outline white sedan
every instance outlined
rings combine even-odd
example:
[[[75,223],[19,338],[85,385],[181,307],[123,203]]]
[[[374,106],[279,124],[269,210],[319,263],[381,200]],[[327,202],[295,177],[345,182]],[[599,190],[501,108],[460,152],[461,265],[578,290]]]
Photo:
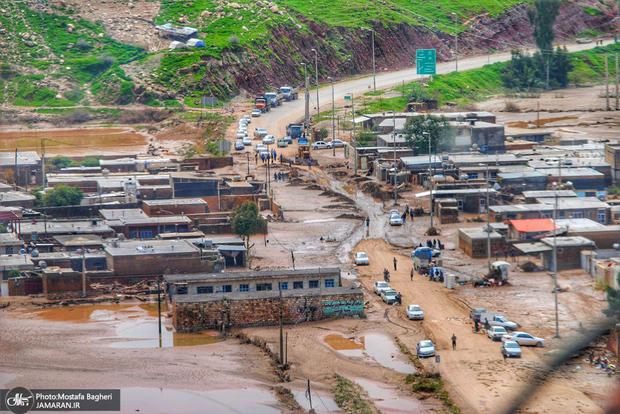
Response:
[[[418,305],[409,305],[407,308],[407,315],[410,320],[423,320],[424,318],[424,313],[420,306]]]
[[[313,143],[311,147],[315,150],[322,149],[330,149],[332,148],[332,144],[324,141],[318,141],[314,143]]]
[[[400,215],[396,214],[392,214],[389,219],[389,224],[392,226],[399,226],[403,225],[403,221]]]
[[[263,150],[267,150],[267,148],[262,144],[256,144],[254,147],[254,151],[259,153]]]
[[[420,341],[417,346],[416,353],[419,358],[434,356],[435,354],[435,346],[433,342],[429,340],[424,340],[426,341]]]
[[[512,341],[516,342],[521,346],[535,346],[540,347],[544,346],[545,340],[541,338],[535,337],[533,335],[523,332],[514,332],[503,336],[501,340],[504,342],[507,341]]]
[[[358,265],[369,265],[369,259],[368,255],[364,252],[357,252],[359,253],[355,253],[355,264]]]
[[[261,115],[261,111],[260,109],[256,109],[251,112],[251,117],[260,117]]]
[[[391,289],[388,283],[387,283],[383,281],[378,281],[374,283],[373,291],[374,289],[375,294],[380,295],[385,290],[389,290]]]
[[[338,139],[330,141],[330,143],[332,146],[333,147],[340,148],[344,147],[345,143],[341,140]]]
[[[262,141],[264,145],[267,145],[274,144],[275,140],[274,136],[272,135],[266,135],[263,139]]]
[[[245,120],[246,123],[249,124],[251,123],[251,117],[250,115],[246,115],[241,119]]]
[[[244,146],[251,146],[252,144],[252,139],[249,137],[247,136],[242,139],[242,141]]]

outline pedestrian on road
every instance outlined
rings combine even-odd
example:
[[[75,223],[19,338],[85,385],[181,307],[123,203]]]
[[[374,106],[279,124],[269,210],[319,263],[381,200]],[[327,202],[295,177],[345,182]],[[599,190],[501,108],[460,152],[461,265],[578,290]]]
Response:
[[[485,331],[487,331],[487,333],[490,328],[490,325],[487,318],[485,318],[485,322],[484,327],[485,325]]]
[[[414,210],[412,209],[411,208],[409,212],[411,220],[413,221],[414,217]]]
[[[505,260],[509,259],[508,258],[508,250],[504,249],[504,252]]]
[[[408,214],[409,214],[409,208],[408,204],[406,204],[405,209],[405,213]]]
[[[278,176],[276,172],[274,172],[274,182],[278,180]]]
[[[292,170],[288,172],[290,173],[288,175],[289,177],[289,181],[292,180],[292,176],[293,176]]]
[[[263,165],[265,161],[265,154],[263,153],[261,153],[261,158]]]
[[[414,271],[413,267],[410,271],[410,280],[413,281]]]
[[[403,213],[401,217],[401,218],[403,222],[403,224],[405,223],[407,215],[406,213]]]
[[[510,250],[510,254],[513,262],[514,260],[515,262],[515,252],[514,248],[512,248]]]
[[[349,170],[350,169],[350,165],[348,160],[346,164],[346,169]]]
[[[394,271],[397,271],[397,262],[398,262],[395,256],[393,259],[394,267]]]
[[[433,239],[432,246],[434,248],[436,248],[437,242],[437,240],[435,239]]]
[[[396,294],[396,299],[399,306],[403,305],[402,304],[402,296],[400,292],[398,292],[397,296]]]
[[[256,152],[255,155],[255,162],[257,165],[258,159],[258,152]]]
[[[368,229],[370,221],[369,217],[368,216],[366,219],[366,226]]]
[[[308,160],[308,165],[309,169],[311,169],[312,163],[312,161],[310,160]]]
[[[452,342],[453,350],[457,349],[456,348],[456,343],[457,337],[453,333],[451,340],[452,338]]]

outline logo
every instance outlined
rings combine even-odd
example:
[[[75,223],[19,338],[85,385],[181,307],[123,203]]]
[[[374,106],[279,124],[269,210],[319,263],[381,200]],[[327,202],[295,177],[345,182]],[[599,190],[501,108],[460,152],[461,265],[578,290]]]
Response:
[[[31,391],[25,388],[21,387],[11,389],[6,395],[5,398],[5,403],[7,407],[12,413],[19,414],[25,414],[33,408],[34,404],[34,397]]]

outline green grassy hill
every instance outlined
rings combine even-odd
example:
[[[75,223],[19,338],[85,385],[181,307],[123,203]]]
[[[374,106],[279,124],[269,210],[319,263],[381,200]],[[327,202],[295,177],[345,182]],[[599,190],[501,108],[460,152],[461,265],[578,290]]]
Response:
[[[417,48],[436,48],[440,60],[452,58],[455,29],[459,32],[461,53],[470,54],[489,49],[504,49],[531,42],[531,29],[525,15],[526,3],[515,0],[444,0],[424,1],[400,0],[277,0],[273,2],[242,0],[148,1],[159,5],[159,12],[147,21],[147,30],[155,32],[154,25],[166,23],[196,27],[207,48],[171,52],[164,48],[170,40],[159,39],[159,46],[137,42],[132,45],[115,40],[110,21],[127,17],[141,19],[140,11],[146,4],[142,1],[117,0],[113,3],[116,8],[97,13],[98,2],[32,0],[24,2],[0,0],[0,46],[5,53],[0,54],[0,104],[20,106],[79,106],[141,103],[154,106],[187,104],[192,105],[199,96],[212,94],[223,100],[245,91],[256,93],[284,83],[299,84],[302,79],[302,62],[308,62],[311,70],[314,60],[313,47],[318,51],[321,79],[330,76],[341,77],[367,72],[371,69],[369,28],[375,28],[377,63],[380,70],[410,67]],[[584,0],[581,4],[563,3],[560,36],[567,37],[609,29],[614,10],[611,0]]]

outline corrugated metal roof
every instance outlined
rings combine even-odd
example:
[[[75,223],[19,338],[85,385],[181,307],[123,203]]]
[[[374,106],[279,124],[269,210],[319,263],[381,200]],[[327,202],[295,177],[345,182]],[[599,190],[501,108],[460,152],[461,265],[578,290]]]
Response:
[[[509,220],[509,222],[519,233],[542,232],[550,231],[557,229],[552,219],[516,219],[514,220]]]

